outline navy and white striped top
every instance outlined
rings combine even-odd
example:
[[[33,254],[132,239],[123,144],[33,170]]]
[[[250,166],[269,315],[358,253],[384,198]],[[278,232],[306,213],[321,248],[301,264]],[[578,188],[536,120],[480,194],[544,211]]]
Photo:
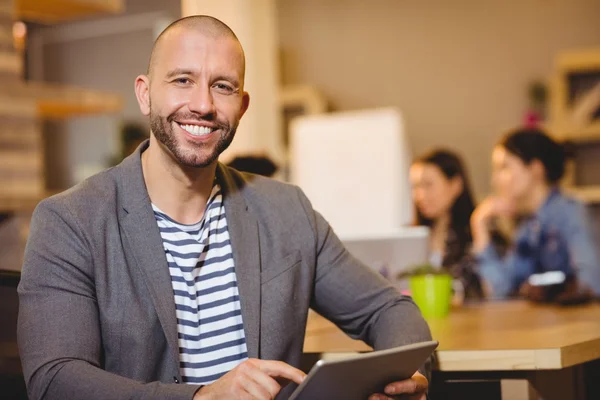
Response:
[[[203,385],[210,384],[232,369],[247,358],[247,349],[241,312],[241,308],[230,239],[220,187],[215,185],[209,199],[203,219],[196,224],[186,225],[178,223],[170,218],[153,205],[154,213],[163,241],[174,293],[178,326],[178,333],[180,368],[183,382]]]

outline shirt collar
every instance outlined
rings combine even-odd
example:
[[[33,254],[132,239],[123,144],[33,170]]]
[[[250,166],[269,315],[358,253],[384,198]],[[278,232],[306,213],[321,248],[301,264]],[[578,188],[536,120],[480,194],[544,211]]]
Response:
[[[540,206],[534,215],[538,218],[542,218],[552,211],[552,205],[556,199],[558,199],[561,195],[560,189],[557,187],[553,187],[541,207]]]

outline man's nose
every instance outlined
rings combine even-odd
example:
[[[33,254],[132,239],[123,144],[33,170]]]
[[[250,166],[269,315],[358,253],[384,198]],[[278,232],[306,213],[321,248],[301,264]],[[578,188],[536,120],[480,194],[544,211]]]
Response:
[[[188,107],[189,107],[190,111],[197,113],[204,116],[209,115],[214,115],[216,110],[215,111],[214,99],[210,89],[210,87],[202,85],[195,88],[190,99]]]

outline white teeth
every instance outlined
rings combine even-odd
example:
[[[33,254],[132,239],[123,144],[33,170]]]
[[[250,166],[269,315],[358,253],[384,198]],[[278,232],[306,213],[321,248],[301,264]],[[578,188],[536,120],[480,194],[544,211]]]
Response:
[[[203,136],[209,134],[213,130],[209,127],[194,125],[180,125],[184,130],[193,135],[199,136]]]

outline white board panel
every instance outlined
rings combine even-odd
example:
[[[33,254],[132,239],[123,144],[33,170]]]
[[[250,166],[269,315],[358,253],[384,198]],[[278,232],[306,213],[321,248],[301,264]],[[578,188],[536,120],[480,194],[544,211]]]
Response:
[[[290,180],[301,187],[312,202],[315,209],[322,213],[339,235],[365,237],[396,231],[399,227],[411,223],[413,211],[408,178],[411,156],[408,143],[404,133],[403,122],[400,112],[393,108],[366,110],[301,117],[293,121],[290,128]]]

